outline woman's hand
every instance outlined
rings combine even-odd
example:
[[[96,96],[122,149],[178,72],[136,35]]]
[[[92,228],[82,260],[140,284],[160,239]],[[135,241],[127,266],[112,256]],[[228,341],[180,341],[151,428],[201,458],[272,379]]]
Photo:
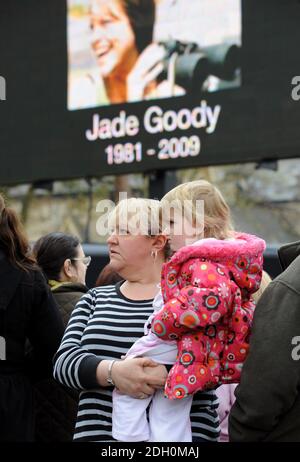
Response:
[[[151,84],[154,85],[157,77],[163,70],[164,66],[162,61],[165,56],[165,50],[163,46],[153,43],[144,49],[138,59],[136,64],[130,73],[127,78],[127,101],[138,101],[144,99],[147,92],[151,90]]]
[[[149,358],[130,358],[114,363],[112,370],[112,378],[116,386],[121,393],[129,395],[135,398],[139,398],[141,394],[152,395],[156,389],[164,387],[167,375],[167,371],[164,366],[156,363]]]
[[[152,386],[156,389],[160,389],[164,388],[164,387],[168,374],[167,370],[165,366],[161,364],[159,364],[154,367],[144,366],[144,371],[147,376],[148,377],[152,377],[155,382],[157,379],[157,384],[153,384]],[[163,383],[162,384],[161,379],[163,379]],[[148,382],[149,383],[150,378],[149,380],[147,377]]]

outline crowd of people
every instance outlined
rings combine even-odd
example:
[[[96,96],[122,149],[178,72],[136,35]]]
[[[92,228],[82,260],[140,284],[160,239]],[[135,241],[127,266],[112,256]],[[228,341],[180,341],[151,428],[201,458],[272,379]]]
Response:
[[[138,198],[122,199],[110,214],[108,245],[110,261],[100,274],[93,288],[88,289],[85,280],[90,257],[85,255],[78,238],[58,232],[42,237],[31,247],[19,219],[0,194],[0,337],[4,346],[0,363],[0,441],[32,441],[151,442],[300,441],[300,364],[293,352],[300,325],[300,265],[299,246],[295,246],[295,255],[287,269],[273,281],[263,269],[264,239],[234,229],[228,204],[217,187],[203,179],[180,185],[168,192],[161,201]]]

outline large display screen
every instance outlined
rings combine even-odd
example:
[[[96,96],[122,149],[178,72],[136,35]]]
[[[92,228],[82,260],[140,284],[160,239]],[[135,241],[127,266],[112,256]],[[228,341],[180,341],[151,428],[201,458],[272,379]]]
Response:
[[[0,184],[9,184],[21,182],[100,176],[104,175],[252,161],[300,156],[300,133],[299,129],[300,105],[292,96],[292,80],[300,71],[300,59],[297,48],[300,38],[300,3],[296,0],[279,1],[213,0],[54,0],[43,2],[36,0],[14,0],[0,4],[0,75],[5,83],[6,96],[0,100]]]

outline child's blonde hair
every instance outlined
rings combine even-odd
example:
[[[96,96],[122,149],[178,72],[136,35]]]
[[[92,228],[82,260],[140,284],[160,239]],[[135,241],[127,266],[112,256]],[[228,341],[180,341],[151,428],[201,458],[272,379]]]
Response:
[[[185,209],[189,207],[189,217],[192,217],[192,225],[203,222],[204,229],[202,232],[202,237],[207,238],[225,239],[232,237],[233,227],[231,219],[230,209],[220,191],[212,184],[205,180],[198,180],[182,184],[174,188],[165,195],[162,199],[162,208],[164,211],[164,204],[175,204],[174,208],[178,205],[185,204]],[[199,215],[199,211],[196,205],[201,199],[204,203],[204,217]]]

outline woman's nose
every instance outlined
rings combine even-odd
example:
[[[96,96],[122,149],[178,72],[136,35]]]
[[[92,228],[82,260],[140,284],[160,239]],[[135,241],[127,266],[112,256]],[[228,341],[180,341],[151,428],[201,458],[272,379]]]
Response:
[[[104,40],[102,39],[106,38],[106,33],[105,28],[100,25],[97,25],[93,27],[92,32],[92,47],[94,48],[100,40]]]
[[[107,244],[111,244],[115,243],[113,244],[117,243],[117,234],[116,236],[115,232],[111,234],[110,234],[109,238],[108,236],[106,243],[107,241]]]

